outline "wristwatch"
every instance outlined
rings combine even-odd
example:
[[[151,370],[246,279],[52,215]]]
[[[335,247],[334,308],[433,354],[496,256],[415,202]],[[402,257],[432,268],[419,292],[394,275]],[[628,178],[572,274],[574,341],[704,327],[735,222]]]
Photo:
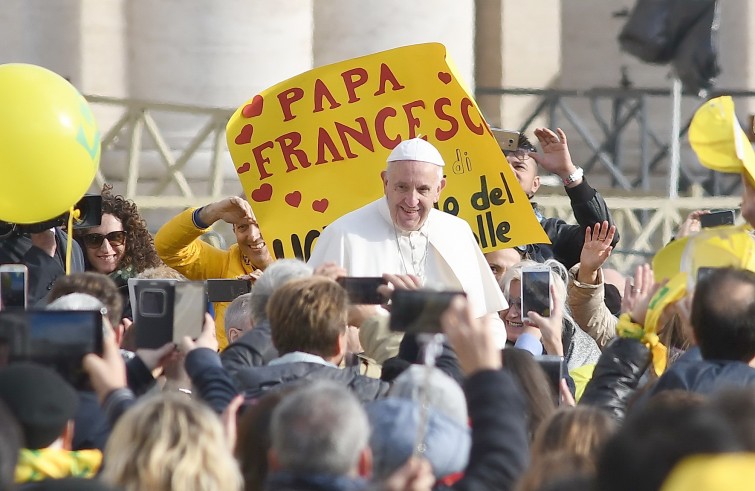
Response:
[[[571,184],[580,179],[584,177],[584,172],[582,168],[580,167],[576,167],[576,170],[566,178],[562,179],[563,183],[565,186]]]

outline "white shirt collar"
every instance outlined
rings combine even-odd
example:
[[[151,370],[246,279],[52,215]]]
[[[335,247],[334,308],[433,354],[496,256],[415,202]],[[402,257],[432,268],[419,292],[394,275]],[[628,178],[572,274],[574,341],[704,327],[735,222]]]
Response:
[[[283,355],[278,358],[271,360],[267,365],[278,365],[299,362],[303,362],[314,363],[337,368],[335,365],[325,360],[320,356],[305,352],[295,351]]]

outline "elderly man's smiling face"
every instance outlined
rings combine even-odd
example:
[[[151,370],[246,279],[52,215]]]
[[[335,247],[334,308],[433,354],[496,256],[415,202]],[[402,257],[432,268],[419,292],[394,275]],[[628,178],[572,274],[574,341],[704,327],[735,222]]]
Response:
[[[439,199],[441,190],[445,187],[445,180],[442,175],[442,167],[426,162],[406,160],[390,162],[386,170],[381,173],[384,189],[393,223],[398,228],[405,231],[411,231],[418,230],[425,222],[433,206]]]

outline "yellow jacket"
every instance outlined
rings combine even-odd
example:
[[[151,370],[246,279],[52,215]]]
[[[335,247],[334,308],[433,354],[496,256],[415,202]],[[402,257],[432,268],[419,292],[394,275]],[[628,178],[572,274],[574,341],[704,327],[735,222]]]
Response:
[[[158,254],[165,263],[191,280],[196,281],[219,278],[236,278],[242,275],[253,273],[255,267],[244,263],[242,255],[237,244],[233,244],[227,251],[214,247],[198,238],[210,229],[198,229],[191,218],[195,209],[188,209],[174,217],[162,226],[155,237],[155,246]],[[217,339],[221,350],[228,344],[225,334],[224,323],[224,315],[228,302],[214,303]]]

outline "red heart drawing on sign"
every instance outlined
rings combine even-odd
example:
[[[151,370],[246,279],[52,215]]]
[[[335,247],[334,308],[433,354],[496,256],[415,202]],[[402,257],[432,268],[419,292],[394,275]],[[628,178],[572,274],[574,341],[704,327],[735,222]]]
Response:
[[[244,164],[236,169],[238,174],[242,174],[249,171],[250,169],[250,164],[249,162],[245,162]]]
[[[448,84],[451,82],[452,78],[451,74],[446,72],[439,72],[437,76],[438,76],[439,80],[443,82],[444,84]]]
[[[312,209],[317,212],[324,213],[328,207],[329,203],[327,199],[322,199],[313,201],[312,205]]]
[[[248,124],[243,127],[241,131],[238,135],[234,140],[236,144],[241,145],[249,143],[251,139],[253,132],[253,126],[250,124]]]
[[[301,193],[299,191],[295,191],[290,193],[285,196],[285,202],[289,205],[296,208],[300,205],[302,197]]]
[[[263,99],[261,95],[256,95],[252,100],[252,102],[246,105],[242,110],[242,114],[245,118],[249,118],[257,116],[261,114],[263,106]]]
[[[252,191],[251,193],[251,197],[254,201],[258,202],[262,202],[270,200],[273,190],[272,186],[270,184],[264,183],[259,188]]]

